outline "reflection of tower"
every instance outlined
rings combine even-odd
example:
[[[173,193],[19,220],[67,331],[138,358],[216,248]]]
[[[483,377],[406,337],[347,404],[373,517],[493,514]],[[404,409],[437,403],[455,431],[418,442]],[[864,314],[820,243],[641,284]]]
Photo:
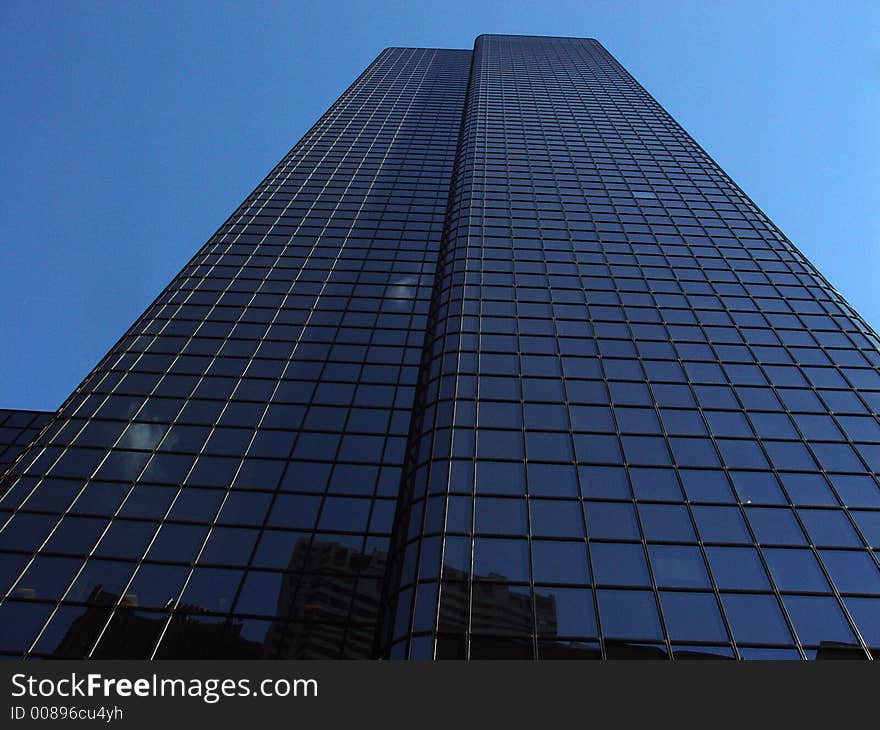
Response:
[[[380,579],[384,572],[386,554],[377,550],[368,555],[336,542],[300,539],[296,544],[279,592],[276,615],[280,617],[272,623],[264,642],[264,656],[274,658],[340,658],[340,646],[345,658],[368,658],[371,654],[380,595]]]

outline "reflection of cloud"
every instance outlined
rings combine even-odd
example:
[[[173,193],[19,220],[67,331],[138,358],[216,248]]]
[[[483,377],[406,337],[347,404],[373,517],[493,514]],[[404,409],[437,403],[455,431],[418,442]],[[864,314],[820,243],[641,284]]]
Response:
[[[395,300],[407,300],[414,299],[416,295],[416,279],[413,277],[403,277],[392,283],[387,289],[386,294],[386,298],[391,299],[391,306],[397,309],[404,310],[409,309],[409,305],[404,301],[392,301]]]
[[[164,432],[166,426],[143,423],[132,423],[126,432],[123,445],[127,448],[142,450],[152,450],[156,445]]]

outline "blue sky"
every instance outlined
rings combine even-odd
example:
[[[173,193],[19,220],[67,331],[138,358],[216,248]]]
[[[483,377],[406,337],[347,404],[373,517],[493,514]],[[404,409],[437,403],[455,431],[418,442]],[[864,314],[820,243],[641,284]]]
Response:
[[[514,33],[597,37],[688,130],[875,328],[880,326],[880,134],[880,3],[811,1],[569,2],[205,2],[43,2],[6,0],[0,25],[0,153],[0,271],[0,407],[55,409],[213,231],[375,55],[388,45],[469,48],[479,33]]]

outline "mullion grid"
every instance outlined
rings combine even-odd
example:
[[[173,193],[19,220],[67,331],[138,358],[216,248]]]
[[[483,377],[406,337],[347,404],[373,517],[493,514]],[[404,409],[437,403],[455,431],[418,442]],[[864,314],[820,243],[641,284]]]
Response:
[[[697,405],[696,412],[703,422],[706,433],[704,437],[711,445],[719,464],[717,468],[721,469],[723,474],[727,474],[728,470],[731,468],[724,459],[716,441],[716,437],[706,420],[706,416],[704,412],[704,408],[719,408],[723,411],[731,406],[710,406],[709,404],[703,405],[699,396],[695,390],[695,386],[701,384],[701,379],[694,380],[689,374],[687,378],[682,384],[691,392],[691,397]],[[716,362],[720,364],[724,362],[719,353],[719,346],[724,346],[724,341],[719,341],[710,334],[706,328],[709,327],[717,329],[718,323],[713,321],[711,317],[704,320],[698,319],[689,325],[693,331],[700,333],[700,338],[688,337],[682,342],[687,343],[689,339],[694,342],[704,342],[713,354]],[[769,473],[773,474],[776,481],[780,486],[780,490],[786,500],[786,503],[795,517],[802,531],[806,530],[800,519],[797,502],[791,499],[784,487],[780,483],[779,477],[776,475],[781,474],[777,469],[766,448],[759,438],[756,442],[765,459],[770,466],[765,468],[769,470]],[[758,553],[764,566],[764,570],[768,580],[768,590],[776,597],[775,600],[787,625],[792,637],[797,637],[796,629],[788,615],[787,609],[780,600],[780,596],[787,593],[782,594],[776,589],[773,576],[768,568],[759,547]],[[789,253],[787,258],[785,254],[779,259],[781,264],[784,268],[783,270],[791,270],[793,275],[804,283],[801,272],[792,269],[791,262],[796,262],[799,267],[807,266],[806,271],[802,268],[799,270],[807,273],[811,273],[808,263],[795,253]],[[694,531],[696,541],[695,546],[699,549],[704,564],[708,565],[706,558],[704,544],[699,531],[694,517],[691,511],[690,500],[685,497],[684,505],[687,510],[689,516],[689,520]],[[770,273],[765,278],[774,292],[774,296],[779,297],[781,301],[787,300],[789,296],[784,285],[780,288],[778,276],[771,273],[779,268],[771,266],[768,270]],[[742,273],[737,270],[736,261],[734,261],[733,266],[729,266],[722,271],[729,271],[735,278],[734,280],[741,281],[746,289],[745,296],[766,296],[756,292],[751,292],[751,285],[748,284],[749,279],[754,279],[754,274],[748,274],[745,279]],[[735,410],[729,411],[733,413],[739,412],[748,414],[750,410],[744,406],[735,387],[735,383],[725,378],[719,383],[725,387],[732,388],[732,393],[735,399]],[[744,524],[749,533],[752,544],[757,546],[762,544],[758,540],[754,532],[750,521],[748,520],[744,505],[741,500],[737,500],[736,508],[742,516]],[[748,248],[741,248],[744,252],[748,251],[750,255],[749,258],[757,263],[757,267],[749,270],[755,272],[761,271],[764,267],[763,262],[768,262],[772,260],[765,254],[760,253],[762,249],[756,249],[757,255]],[[791,354],[792,367],[796,367],[799,361],[797,349],[800,345],[794,344],[783,339],[778,346]],[[811,282],[807,282],[807,288],[800,296],[805,298],[819,295],[824,298],[828,296],[826,292],[821,290],[821,279],[818,280],[819,289],[816,288],[816,281]],[[735,188],[729,198],[732,202],[740,204],[733,207],[738,210],[742,206],[747,210],[757,210],[746,198],[738,196]],[[715,280],[710,276],[706,283],[705,287],[707,292],[711,292],[720,299],[724,301],[717,287],[717,282],[726,280],[724,278],[718,279],[716,276]],[[764,245],[770,244],[771,248],[778,245],[783,246],[783,251],[791,251],[785,246],[785,242],[781,235],[777,236],[764,237]],[[720,593],[712,572],[708,570],[707,574],[710,582],[710,588],[711,594],[715,595],[715,601],[719,605],[719,597]],[[716,174],[711,175],[717,185],[722,186],[718,189],[718,193],[723,193],[724,189],[724,185],[728,182],[725,176],[716,169]],[[759,355],[752,354],[752,359],[748,361],[754,364],[758,371],[763,373],[765,363]],[[829,581],[829,586],[832,586],[828,593],[837,601],[838,610],[841,605],[840,600],[840,596],[833,581]],[[873,343],[863,340],[859,342],[850,342],[848,347],[872,348]],[[803,658],[803,641],[797,641],[793,638],[789,638],[789,644],[794,646]],[[754,432],[749,435],[735,436],[726,436],[727,439],[750,441],[755,440]],[[748,337],[744,336],[740,339],[738,346],[751,353],[751,349]],[[682,304],[673,305],[673,310],[677,309],[681,311],[695,311],[692,307],[700,305],[689,304],[689,306]],[[667,265],[671,272],[675,272],[680,263],[674,260],[670,260],[665,256],[662,257],[667,260]],[[730,633],[731,629],[729,625],[724,610],[720,614],[730,641]],[[734,245],[744,246],[741,240],[738,244],[736,238],[726,238],[722,239],[727,246]],[[829,328],[832,326],[840,327],[842,325],[832,313],[839,310],[832,310],[828,313],[832,314],[831,326],[827,325],[830,331],[836,331]],[[630,341],[635,344],[639,341],[633,331],[629,330],[624,341]],[[792,317],[794,318],[789,326],[791,327],[793,332],[802,331],[797,329],[797,320],[798,316],[797,312],[793,312]],[[800,438],[801,440],[788,443],[804,443],[810,450],[809,442],[805,439],[800,431],[796,431],[796,438]],[[661,430],[658,434],[666,441],[669,435],[661,418]],[[602,257],[608,267],[613,265],[607,254],[607,247],[599,247],[604,250]],[[742,227],[742,225],[737,225],[734,218],[734,226],[727,235],[740,236],[736,229]],[[686,361],[683,355],[679,351],[674,361],[683,366]],[[697,272],[699,269],[685,269],[686,277],[684,281],[691,280],[697,281],[693,275],[687,276],[687,272]],[[853,323],[855,326],[855,330],[850,330],[851,325],[847,330],[858,332],[870,330],[863,329],[857,320]],[[856,628],[847,614],[842,614],[849,625],[850,631]],[[808,378],[806,387],[811,391],[816,389],[816,385]],[[727,326],[733,325],[736,331],[740,331],[740,326],[735,320],[732,322],[728,321]],[[821,341],[811,346],[825,351],[824,342]],[[655,581],[651,580],[651,587],[656,593],[660,593]],[[823,564],[819,562],[826,577],[826,581],[831,578]],[[682,297],[689,297],[688,291],[693,287],[684,287]],[[844,440],[847,444],[851,443],[844,430],[844,435],[842,439],[838,438],[838,442]],[[747,238],[742,240],[746,241],[746,246],[751,246],[750,241],[759,241],[760,239]],[[866,469],[866,465],[863,461],[863,457],[860,453],[856,458],[862,461],[861,469]],[[767,230],[774,233],[776,229],[763,227],[758,230],[759,237],[762,230]],[[656,298],[653,294],[649,294],[654,302],[655,308],[660,306]],[[737,642],[735,636],[733,644],[725,644],[736,649],[737,645],[743,642]],[[704,251],[709,244],[708,239],[706,243],[700,241],[700,246]],[[857,528],[851,516],[847,516],[850,524],[853,528]],[[477,128],[481,127],[474,121],[480,117],[473,115],[471,120],[471,124],[477,124]],[[446,293],[451,294],[455,288],[453,284],[451,287],[447,286]],[[853,317],[850,309],[843,310],[847,317]],[[664,630],[663,634],[665,642],[672,641]],[[712,208],[715,205],[710,198],[704,198]],[[717,246],[712,246],[722,257],[724,254]],[[545,253],[545,271],[550,260]],[[717,220],[724,221],[724,210],[720,209],[721,217]],[[716,308],[703,310],[710,314],[714,311],[719,311]],[[821,302],[824,310],[828,311],[829,307],[823,302]],[[480,257],[485,260],[485,251],[480,251]],[[809,547],[808,550],[815,555],[815,547]],[[646,384],[649,382],[643,371],[642,376]],[[835,358],[829,357],[829,363],[836,363]],[[863,543],[862,546],[857,552],[864,552],[865,545]],[[484,246],[489,244],[490,239],[484,239]],[[460,349],[457,356],[460,362],[462,353]],[[444,342],[450,342],[447,334],[444,338]],[[638,500],[634,504],[642,504],[645,500]],[[694,259],[697,265],[701,264],[700,259]],[[619,429],[615,429],[618,435],[618,439],[620,439],[620,433]],[[473,580],[473,572],[471,571],[469,580]],[[763,545],[773,545],[773,542],[768,543],[765,541]],[[809,468],[803,473],[813,473]],[[622,337],[619,333],[610,337]],[[671,589],[667,588],[663,590],[686,590],[684,589]],[[685,233],[679,233],[686,237],[691,234]],[[658,343],[664,341],[662,338],[657,338]],[[822,463],[815,454],[814,454],[818,463]],[[721,311],[732,311],[725,307]],[[768,387],[770,380],[765,377]],[[499,134],[497,130],[495,134],[496,140]],[[761,220],[761,224],[766,224],[766,220]],[[599,236],[600,242],[603,237],[600,232]],[[555,248],[554,253],[558,252],[561,249]],[[666,339],[667,342],[674,342],[675,340]],[[791,437],[784,436],[780,438],[790,439]],[[765,327],[769,326],[765,318]],[[855,473],[864,473],[857,469]],[[802,318],[799,324],[804,325]],[[601,615],[597,618],[601,623]],[[488,129],[488,123],[483,127]],[[485,302],[484,296],[480,302]],[[665,330],[665,325],[659,325]],[[756,311],[761,312],[760,306]],[[454,397],[453,403],[458,402]],[[656,205],[658,201],[651,201]],[[683,642],[679,641],[674,643],[680,644]],[[673,406],[674,409],[682,406]],[[643,538],[642,545],[646,544]],[[679,480],[679,488],[681,488],[681,483]],[[676,231],[677,225],[673,224]],[[700,162],[697,158],[694,162]],[[513,190],[509,186],[507,190]],[[638,205],[639,201],[633,201]],[[836,297],[832,291],[832,297]],[[693,408],[693,406],[689,406],[686,408]],[[673,650],[674,652],[675,647],[671,646]],[[661,256],[663,252],[658,252]],[[588,306],[588,311],[592,308]],[[705,381],[710,383],[715,381]],[[819,471],[824,474],[824,470]],[[651,565],[650,560],[647,565]],[[660,613],[662,617],[662,607]],[[787,414],[791,412],[786,410]],[[693,468],[688,471],[694,471]],[[700,504],[705,503],[697,501]],[[813,302],[818,300],[812,299]],[[744,468],[748,469],[748,467],[739,467]],[[644,503],[650,504],[649,501]],[[629,329],[629,325],[625,325]],[[805,328],[809,331],[809,327]],[[752,424],[751,428],[755,428]],[[503,128],[500,133],[503,133]],[[535,161],[531,160],[532,164]],[[664,305],[668,308],[669,305]],[[812,454],[812,451],[807,452]],[[706,504],[711,505],[711,502]],[[828,301],[835,301],[833,299]],[[447,321],[447,328],[449,323]],[[656,412],[656,405],[654,409]],[[661,195],[658,200],[662,197]],[[786,468],[791,469],[791,467]]]
[[[318,303],[327,283],[332,276],[335,269],[336,262],[338,258],[345,246],[346,237],[339,249],[336,259],[327,272],[324,282],[321,289],[316,296],[315,303],[311,310],[309,315],[303,325],[301,332],[304,333],[309,324],[311,318],[318,306]],[[176,600],[172,610],[176,609],[179,603],[181,598],[185,593],[187,584],[192,576],[192,568],[190,574],[185,581]],[[275,392],[277,392],[277,388],[280,383],[287,368],[292,360],[300,341],[299,337],[294,345],[294,349],[288,360],[288,364],[282,372],[281,378],[277,381]],[[270,500],[263,523],[261,526],[264,531],[266,527],[266,521],[271,513],[272,508],[274,505],[274,495]],[[211,534],[211,530],[209,529],[204,541],[198,551],[194,563],[197,563]],[[368,126],[370,121],[375,113],[381,106],[382,99],[380,101],[373,113],[370,116],[365,123],[365,127]],[[234,604],[242,585],[240,583],[229,609],[231,609]],[[169,618],[159,639],[159,645],[171,619]],[[260,419],[260,423],[265,417],[266,411],[268,408],[268,402]],[[216,518],[222,509],[225,501],[225,496],[218,510]],[[291,446],[291,455],[296,444],[296,441],[295,439]],[[321,509],[319,508],[317,517],[316,519],[320,521]],[[392,105],[387,112],[393,111],[395,105],[392,101]],[[357,219],[357,214],[350,225],[353,227]],[[251,558],[253,557],[254,552],[256,549],[256,543],[252,549]],[[403,69],[399,72],[398,79],[402,76],[404,71]],[[349,187],[354,177],[353,175],[349,180]],[[337,448],[341,448],[342,441],[340,438],[340,442]],[[334,178],[332,172],[328,179]],[[389,95],[387,90],[383,97]],[[398,97],[402,96],[402,91],[400,91]],[[272,402],[272,397],[270,395],[269,402]],[[410,100],[410,107],[412,104],[412,97]],[[320,235],[316,242],[317,247],[317,241],[320,241]],[[379,170],[381,170],[381,163],[379,166]],[[362,204],[360,209],[364,209]],[[372,143],[369,148],[372,149]],[[251,443],[253,440],[252,436]],[[283,479],[283,474],[281,478]],[[254,434],[255,437],[256,432]]]
[[[384,87],[385,88],[385,92],[387,95],[388,91],[386,86],[377,84],[373,90],[377,90],[381,91]],[[228,335],[233,331],[231,326],[227,332],[227,336],[223,337],[223,342],[227,342],[229,341],[229,337]],[[401,128],[400,120],[397,120],[397,125],[398,133]],[[381,172],[381,166],[377,168],[375,174],[380,174]],[[222,344],[218,344],[217,349],[216,351],[219,352],[223,346]],[[166,512],[165,515],[167,516],[168,513],[173,506],[173,501],[172,504]],[[216,356],[211,358],[211,363],[215,362],[217,358],[216,359]],[[224,290],[228,291],[232,290],[230,286],[227,286]],[[230,277],[229,281],[231,282],[235,280],[235,276],[231,277]],[[373,112],[374,114],[378,108],[379,110],[379,106],[378,104],[374,110],[373,108]],[[151,545],[154,539],[155,540],[156,535],[154,533],[153,538],[150,542]],[[220,298],[221,295],[222,297],[222,292],[217,298],[217,302],[219,302]],[[241,316],[239,316],[236,321],[236,322],[241,321]],[[242,307],[241,314],[245,311],[246,308]],[[205,443],[207,443],[207,439],[210,438],[210,435],[205,438]],[[403,234],[408,238],[411,238],[411,236],[407,234]],[[422,257],[422,267],[424,264],[424,257]],[[245,271],[244,266],[242,266],[240,270]],[[183,402],[188,402],[191,400],[188,398]],[[191,335],[188,339],[190,341],[193,339]],[[222,257],[217,260],[222,262]],[[315,199],[316,200],[321,196],[316,196]],[[149,544],[146,549],[144,550],[149,550]],[[419,150],[416,150],[416,154],[418,154]],[[194,467],[193,466],[192,464],[190,470]],[[403,346],[405,346],[405,343],[402,343]],[[193,388],[193,393],[195,390],[195,388]],[[200,448],[200,455],[202,451]],[[405,56],[408,54],[402,54]],[[265,201],[263,201],[263,204],[265,204]],[[354,224],[354,220],[352,224],[353,226]],[[245,453],[242,455],[246,455],[246,451]],[[177,497],[175,495],[175,501]],[[134,577],[132,577],[132,580],[134,580]],[[204,449],[204,443],[203,445],[202,449],[203,447]],[[124,590],[123,592],[122,596],[123,594],[124,596]],[[401,345],[397,346],[399,348],[400,346]],[[411,103],[410,101],[410,105],[411,107]],[[411,323],[410,321],[410,325],[411,327]],[[175,421],[176,423],[176,419],[175,417]],[[227,250],[229,250],[228,247]],[[400,235],[399,233],[398,236]],[[208,369],[207,367],[206,370]],[[280,378],[279,381],[280,383]],[[178,493],[179,495],[179,490]],[[212,523],[213,525],[213,520]]]
[[[197,264],[193,263],[200,257],[204,257],[206,250],[211,246],[216,244],[213,243],[213,239],[217,237],[215,233],[215,237],[212,237],[212,240],[208,242],[199,253],[194,256],[192,262],[185,267],[183,272],[176,277],[172,282],[168,289],[160,295],[160,299],[166,295],[168,291],[173,291],[172,287],[177,283],[178,283],[182,280],[186,280],[187,276],[184,276],[185,272]],[[101,379],[96,385],[100,385],[103,380],[111,375],[112,369],[111,371],[112,366],[107,368],[106,372],[102,374]],[[156,386],[145,396],[144,401],[153,394],[158,387],[159,383],[157,382]],[[234,282],[235,278],[233,275],[232,277],[228,277],[229,283],[227,286],[227,291],[233,282]],[[103,403],[103,402],[93,409],[92,414],[97,413]],[[168,318],[166,322],[165,326],[168,326],[173,320],[173,316]],[[189,340],[195,339],[197,333],[197,329],[189,338]],[[91,374],[87,380],[87,381],[91,381],[95,376]],[[368,77],[370,69],[363,75],[364,78]],[[198,385],[194,386],[192,391],[190,394],[190,398],[193,392],[195,391]],[[243,212],[239,217],[239,221],[243,219],[244,214]],[[155,303],[148,312],[152,311],[156,307]],[[161,333],[161,331],[154,336],[154,341]],[[132,415],[132,420],[136,419],[137,413]],[[106,394],[105,399],[111,395],[112,391]],[[216,297],[218,302],[222,296],[222,291],[220,296]],[[121,359],[125,355],[119,355],[116,359]],[[240,270],[244,270],[245,265],[240,266]],[[46,470],[48,472],[51,468],[51,464]],[[56,461],[61,458],[61,454],[59,454],[58,459],[54,460]],[[39,484],[35,484],[33,492]],[[73,436],[74,440],[78,434],[78,433]],[[145,322],[149,320],[141,320],[141,322]],[[245,206],[242,206],[238,209],[240,210]],[[261,187],[265,185],[265,181],[261,186]],[[75,410],[73,415],[77,414]],[[86,424],[83,424],[84,429]],[[144,407],[142,403],[141,408]],[[216,306],[217,302],[213,305]],[[185,400],[189,400],[186,397]]]
[[[36,438],[50,421],[52,414],[47,412],[5,409],[0,409],[0,478],[14,463],[20,454],[24,453],[28,444]],[[0,495],[4,490],[0,489]]]
[[[466,121],[469,115],[479,111],[479,89],[469,81],[453,168],[441,246],[439,252],[424,343],[419,385],[420,391],[415,400],[393,535],[389,575],[394,583],[387,586],[383,598],[384,624],[378,642],[382,652],[394,657],[426,658],[436,656],[432,635],[411,636],[416,611],[420,609],[417,587],[431,583],[418,583],[422,567],[422,534],[427,516],[425,507],[434,473],[444,468],[444,483],[449,477],[449,465],[442,467],[421,458],[424,449],[429,454],[434,450],[434,427],[439,417],[437,406],[429,407],[433,364],[445,361],[449,311],[442,303],[444,289],[452,285],[455,269],[454,247],[459,233],[457,226],[458,212],[463,193],[459,186],[472,153]],[[433,591],[433,603],[426,611],[432,612],[434,623],[439,621],[442,590],[442,568],[436,579],[437,590]],[[415,555],[410,576],[405,573],[410,552]],[[437,558],[442,561],[445,553],[445,545],[441,540]],[[409,638],[403,642],[395,641],[399,636],[398,625]],[[429,645],[416,652],[414,646],[424,643],[427,638]],[[474,58],[471,63],[471,76],[478,59]],[[450,426],[456,421],[454,411],[450,419]],[[442,344],[438,355],[437,344],[442,337]],[[413,521],[414,509],[417,521]]]
[[[68,587],[68,591],[65,591],[61,598],[62,602],[64,600],[64,596],[68,592],[75,582],[80,573],[85,566],[88,560],[92,558],[94,550],[99,544],[104,535],[109,530],[112,523],[117,518],[124,507],[125,503],[130,495],[134,489],[137,479],[132,481],[132,485],[123,499],[120,503],[115,513],[108,520],[104,530],[99,537],[89,554],[84,557],[83,563],[80,569],[70,582]],[[158,533],[161,529],[162,524],[164,524],[165,519],[170,512],[174,505],[183,487],[182,486],[186,479],[195,467],[199,457],[203,455],[202,453],[202,449],[199,449],[196,459],[193,462],[191,466],[183,480],[181,480],[181,485],[177,493],[172,500],[168,508],[156,527],[156,531],[153,536],[149,543],[145,549],[144,556],[146,555],[150,548]],[[127,589],[135,578],[138,571],[137,567],[133,572],[129,580],[126,584],[125,588],[121,591],[116,604],[117,608],[124,601],[126,594]],[[108,617],[104,625],[96,639],[91,649],[93,652],[97,645],[113,618],[113,612]],[[186,403],[190,399],[201,383],[205,375],[201,375],[197,380],[189,397],[184,399]],[[57,605],[50,615],[46,623],[46,626],[54,615],[57,610]],[[42,633],[42,629],[41,631],[34,640],[31,645],[31,647],[37,643]],[[229,278],[229,283],[226,290],[227,292],[235,279],[235,276]],[[32,561],[31,559],[25,566],[22,571],[22,575],[26,571]],[[178,414],[172,419],[171,426],[173,426],[180,414],[178,411]],[[206,444],[210,436],[213,432],[215,427],[212,427],[210,432],[206,437]],[[180,591],[182,595],[182,593],[186,587],[185,583],[181,587]],[[219,512],[222,507],[222,503],[220,507],[215,515],[214,520],[219,514]],[[51,537],[52,533],[50,532],[46,539],[46,543]],[[148,467],[149,462],[145,463],[142,471]],[[193,334],[193,336],[189,339],[194,339],[197,333],[197,329]],[[64,515],[61,515],[58,520],[59,525]],[[153,391],[160,385],[158,381]],[[84,490],[87,483],[88,485],[88,479],[83,487]],[[95,471],[101,468],[99,464]],[[245,264],[240,268],[243,270],[246,264]],[[185,403],[180,410],[182,411],[185,406]],[[140,560],[138,560],[137,565],[140,566]],[[217,300],[219,301],[221,297],[218,296]],[[168,322],[170,323],[173,319],[169,319]],[[227,339],[229,338],[224,338],[224,343]],[[34,490],[36,490],[37,485],[35,485]],[[207,540],[208,538],[207,534],[205,540]],[[44,624],[43,630],[45,630],[45,626]],[[222,346],[217,350],[222,349]],[[122,434],[118,437],[121,438]],[[224,406],[224,410],[225,408],[228,406]],[[35,555],[32,557],[36,557],[36,553]],[[80,489],[80,494],[82,491]],[[79,495],[77,493],[77,498]],[[85,428],[85,425],[82,427]],[[225,502],[225,496],[224,499]],[[170,621],[170,615],[169,618]]]

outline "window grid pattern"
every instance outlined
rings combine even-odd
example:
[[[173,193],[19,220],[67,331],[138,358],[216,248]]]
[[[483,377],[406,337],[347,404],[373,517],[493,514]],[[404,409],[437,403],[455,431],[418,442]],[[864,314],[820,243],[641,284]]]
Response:
[[[48,412],[38,411],[7,409],[0,409],[0,476],[5,472],[21,452],[51,418],[52,413]]]
[[[3,482],[0,523],[0,653],[10,656],[143,658],[256,657],[354,658],[372,656],[379,600],[471,55],[468,51],[386,48],[211,238],[75,392]]]
[[[479,36],[472,51],[386,48],[201,249],[12,463],[0,481],[0,655],[41,657],[564,658],[873,658],[880,655],[880,421],[880,339],[710,158],[595,40]]]
[[[880,490],[880,380],[877,336],[732,181],[599,44],[592,40],[481,36],[476,43],[444,243],[441,252],[390,565],[394,586],[383,627],[385,653],[394,658],[796,658],[871,657],[880,649]]]

